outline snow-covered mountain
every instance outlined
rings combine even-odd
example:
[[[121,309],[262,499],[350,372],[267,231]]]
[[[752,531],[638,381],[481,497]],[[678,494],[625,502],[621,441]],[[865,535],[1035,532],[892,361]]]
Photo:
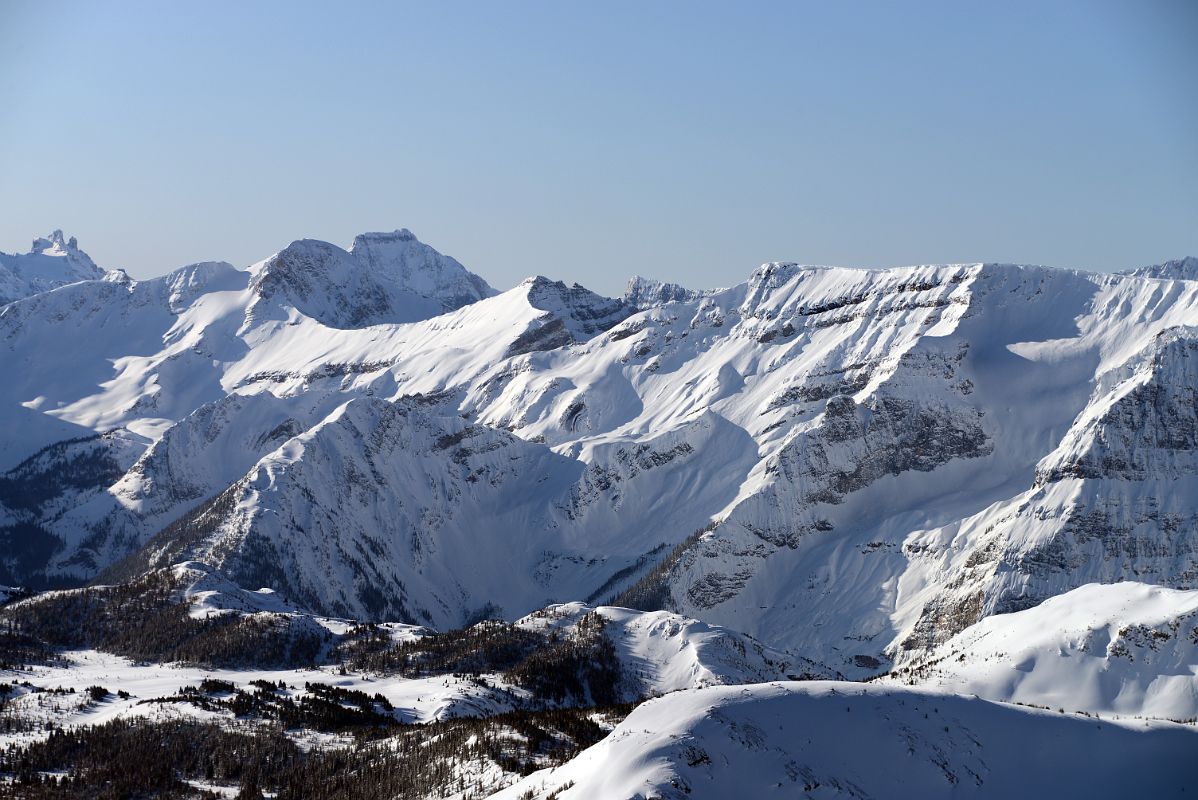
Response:
[[[0,306],[21,298],[49,290],[59,286],[80,281],[104,279],[105,271],[99,268],[85,252],[79,249],[75,237],[66,238],[61,230],[55,230],[49,236],[34,239],[30,251],[24,254],[11,254],[0,252]]]
[[[511,796],[667,796],[786,788],[877,797],[902,772],[913,796],[1026,791],[1124,787],[1170,795],[1194,732],[1169,725],[1198,716],[1198,281],[1193,258],[1116,275],[992,263],[866,270],[767,263],[732,288],[697,290],[637,277],[619,299],[537,275],[502,293],[404,231],[357,236],[350,248],[304,239],[247,268],[205,261],[145,282],[98,270],[59,234],[0,264],[19,289],[0,314],[0,585],[46,588],[112,584],[10,603],[4,614],[90,651],[44,669],[79,687],[118,651],[145,657],[138,633],[95,622],[108,638],[83,641],[52,610],[91,608],[89,597],[123,597],[143,616],[139,585],[169,589],[142,624],[162,651],[184,659],[206,650],[170,644],[181,629],[218,653],[263,636],[278,664],[340,671],[352,693],[383,691],[361,713],[402,701],[404,723],[622,702],[663,693],[570,763],[520,782]],[[193,673],[156,666],[129,678],[185,694]],[[601,679],[565,690],[544,675],[590,660]],[[512,762],[480,762],[492,789],[517,779]],[[9,643],[9,661],[39,658],[37,631]],[[422,641],[431,649],[371,658],[397,640]],[[1058,761],[1026,767],[1028,747],[1051,749]],[[789,678],[848,677],[873,683],[790,684]],[[453,647],[478,647],[482,662],[453,662]],[[443,672],[399,676],[399,671],[436,661]],[[138,698],[123,698],[118,716],[141,713]],[[1107,720],[1152,719],[1136,733]],[[300,691],[259,708],[307,702]]]
[[[605,621],[604,633],[612,642],[627,683],[625,691],[631,696],[647,697],[717,685],[736,685],[786,679],[819,679],[834,677],[824,665],[773,650],[764,644],[731,630],[665,611],[642,612],[620,607],[591,607],[575,602],[549,606],[517,621],[516,626],[530,630],[572,632],[587,614],[593,613]]]
[[[1198,574],[1194,395],[1198,281],[988,264],[917,267],[874,271],[768,263],[730,290],[692,291],[637,278],[623,300],[537,277],[498,295],[456,263],[402,232],[359,236],[349,251],[305,239],[244,271],[221,263],[193,265],[151,281],[86,281],[21,299],[0,310],[0,357],[12,379],[0,387],[4,574],[8,583],[70,582],[193,558],[212,564],[238,583],[272,587],[313,612],[453,627],[485,612],[514,618],[554,601],[632,602],[727,625],[855,676],[873,674],[915,659],[990,614],[1025,608],[1086,583],[1135,579],[1186,590]],[[61,358],[47,359],[69,328],[73,347]]]
[[[262,300],[280,302],[332,328],[358,328],[376,324],[410,322],[435,316],[496,294],[482,278],[467,271],[459,262],[418,241],[410,231],[403,229],[388,233],[367,233],[357,236],[348,252],[336,246],[316,240],[299,240],[252,269],[252,289]]]

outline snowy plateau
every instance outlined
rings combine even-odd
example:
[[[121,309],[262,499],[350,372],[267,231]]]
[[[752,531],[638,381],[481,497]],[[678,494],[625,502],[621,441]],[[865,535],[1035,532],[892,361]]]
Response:
[[[358,235],[349,248],[303,239],[248,267],[204,261],[146,281],[100,267],[59,230],[0,262],[0,797],[41,798],[679,798],[1186,797],[1198,792],[1198,263],[1192,258],[1115,274],[989,263],[870,270],[768,263],[731,288],[703,289],[634,277],[619,299],[537,275],[503,292],[405,230]]]

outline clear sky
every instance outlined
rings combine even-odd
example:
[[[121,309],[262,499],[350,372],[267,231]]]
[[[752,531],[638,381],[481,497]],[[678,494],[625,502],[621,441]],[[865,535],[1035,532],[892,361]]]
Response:
[[[348,245],[356,232],[407,227],[503,289],[537,272],[615,294],[634,272],[704,287],[739,282],[759,263],[772,260],[867,266],[991,259],[1115,270],[1198,253],[1198,3],[1185,0],[942,2],[378,2],[76,2],[0,0],[0,251],[24,251],[33,237],[61,226],[101,263],[145,278],[193,261],[221,259],[245,266],[304,236]]]

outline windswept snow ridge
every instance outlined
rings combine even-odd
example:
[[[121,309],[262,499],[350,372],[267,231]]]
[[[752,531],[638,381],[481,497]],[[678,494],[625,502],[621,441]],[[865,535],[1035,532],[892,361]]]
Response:
[[[1190,765],[1198,733],[1166,723],[1132,727],[929,692],[834,682],[716,687],[674,694],[642,704],[606,738],[561,767],[540,771],[495,795],[496,800],[654,797],[669,800],[696,797],[728,798],[779,795],[865,798],[1056,797],[1184,796],[1197,785]]]

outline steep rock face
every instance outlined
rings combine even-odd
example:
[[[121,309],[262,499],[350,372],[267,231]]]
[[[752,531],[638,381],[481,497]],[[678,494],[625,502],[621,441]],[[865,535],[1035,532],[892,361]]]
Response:
[[[356,236],[348,252],[373,273],[386,276],[404,289],[420,296],[440,300],[445,311],[453,310],[496,294],[483,278],[468,271],[461,263],[421,242],[407,228],[390,232],[366,233]]]
[[[456,412],[453,395],[418,395],[389,402],[364,396],[337,407],[322,420],[291,437],[295,406],[254,401],[261,432],[286,411],[293,413],[262,440],[277,445],[220,494],[168,526],[110,577],[122,578],[145,569],[189,558],[212,564],[242,585],[269,586],[308,609],[322,613],[373,619],[398,619],[449,628],[482,614],[503,614],[577,596],[611,597],[636,576],[636,571],[681,534],[702,522],[701,496],[733,496],[738,469],[727,470],[721,479],[701,486],[690,480],[689,455],[724,441],[723,464],[751,458],[751,450],[732,448],[734,428],[714,417],[628,449],[619,446],[593,456],[591,466],[500,430],[469,422]],[[204,470],[171,463],[172,451],[211,426],[200,423],[211,411],[163,438],[116,487],[118,498],[153,518],[160,477],[182,471],[193,479]],[[207,448],[188,447],[227,470],[219,454],[244,440],[238,425]],[[638,520],[635,535],[627,529],[630,519]]]
[[[1198,473],[1198,328],[1179,327],[1162,331],[1144,352],[1104,378],[1090,405],[1062,441],[1061,445],[1037,467],[1036,483],[1041,485],[1069,478],[1143,480],[1155,477],[1175,479]]]
[[[606,331],[632,314],[636,310],[620,299],[606,298],[588,290],[576,283],[571,286],[539,276],[525,280],[517,290],[526,293],[528,304],[545,312],[528,332],[509,347],[507,355],[514,356],[536,351],[555,349],[572,343],[585,341],[597,334]]]
[[[936,644],[988,614],[1021,610],[1087,583],[1142,579],[1182,589],[1192,588],[1198,578],[1198,541],[1192,536],[1198,521],[1198,484],[1196,399],[1198,348],[1192,328],[1167,328],[1152,339],[1139,354],[1097,379],[1093,394],[1057,447],[1037,464],[1032,487],[946,529],[915,536],[909,544],[930,575],[940,570],[952,578],[938,578],[939,590],[926,595],[925,606],[903,649],[916,651]],[[943,546],[950,535],[954,545]]]
[[[768,264],[737,292],[696,302],[689,323],[672,307],[650,310],[613,330],[605,350],[623,350],[624,363],[646,365],[629,376],[640,398],[657,395],[652,411],[621,420],[622,431],[638,430],[648,416],[708,406],[755,435],[762,453],[733,503],[712,512],[719,524],[675,558],[656,595],[681,612],[747,628],[768,641],[784,642],[852,674],[866,673],[942,640],[988,613],[1027,605],[1091,580],[1118,580],[1150,567],[1154,580],[1185,587],[1192,578],[1189,537],[1169,530],[1188,525],[1191,490],[1151,486],[1162,507],[1132,514],[1160,517],[1162,522],[1123,536],[1125,557],[1105,560],[1101,571],[1068,567],[1069,576],[1034,589],[1023,570],[998,565],[1007,542],[1020,543],[1032,520],[1024,518],[995,533],[996,503],[1009,497],[1012,510],[1025,503],[1020,490],[1035,484],[1038,463],[1060,446],[1067,431],[1080,431],[1093,397],[1160,332],[1195,315],[1195,292],[1180,283],[1168,289],[1124,278],[1040,269],[983,265],[874,273]],[[1143,423],[1139,459],[1156,465],[1186,465],[1190,375],[1179,371],[1173,390],[1132,401],[1138,408],[1157,407],[1169,422]],[[1041,513],[1039,537],[1066,536],[1075,513]],[[700,351],[681,364],[670,351],[705,330]],[[1093,532],[1066,546],[1075,561],[1099,545]],[[578,385],[578,367],[561,364],[555,385]],[[530,430],[554,442],[556,426],[544,415]],[[796,630],[797,612],[813,624]]]
[[[407,229],[388,234],[374,233],[358,235],[348,253],[335,245],[315,240],[299,240],[255,268],[253,289],[263,300],[281,302],[330,327],[351,329],[380,324],[411,322],[439,315],[496,294],[483,279],[467,271],[461,264],[423,244]]]
[[[21,298],[49,290],[66,284],[89,280],[99,280],[105,276],[104,270],[100,269],[85,252],[79,249],[75,237],[66,238],[61,230],[56,230],[48,237],[35,239],[29,252],[25,254],[0,253],[0,306]]]
[[[58,442],[45,448],[0,476],[0,580],[39,587],[60,582],[47,577],[47,565],[59,561],[69,561],[81,574],[94,574],[95,563],[80,555],[69,535],[63,532],[59,523],[71,516],[75,509],[94,501],[104,488],[128,470],[140,451],[140,442],[127,431],[119,429],[105,434],[85,436]]]
[[[284,398],[263,392],[252,394],[233,394],[204,405],[168,429],[113,481],[111,474],[106,483],[52,517],[40,516],[41,524],[61,539],[61,548],[48,563],[47,572],[64,578],[85,579],[123,558],[177,518],[216,497],[261,458],[287,440],[313,427],[344,401],[338,396],[313,392]]]

